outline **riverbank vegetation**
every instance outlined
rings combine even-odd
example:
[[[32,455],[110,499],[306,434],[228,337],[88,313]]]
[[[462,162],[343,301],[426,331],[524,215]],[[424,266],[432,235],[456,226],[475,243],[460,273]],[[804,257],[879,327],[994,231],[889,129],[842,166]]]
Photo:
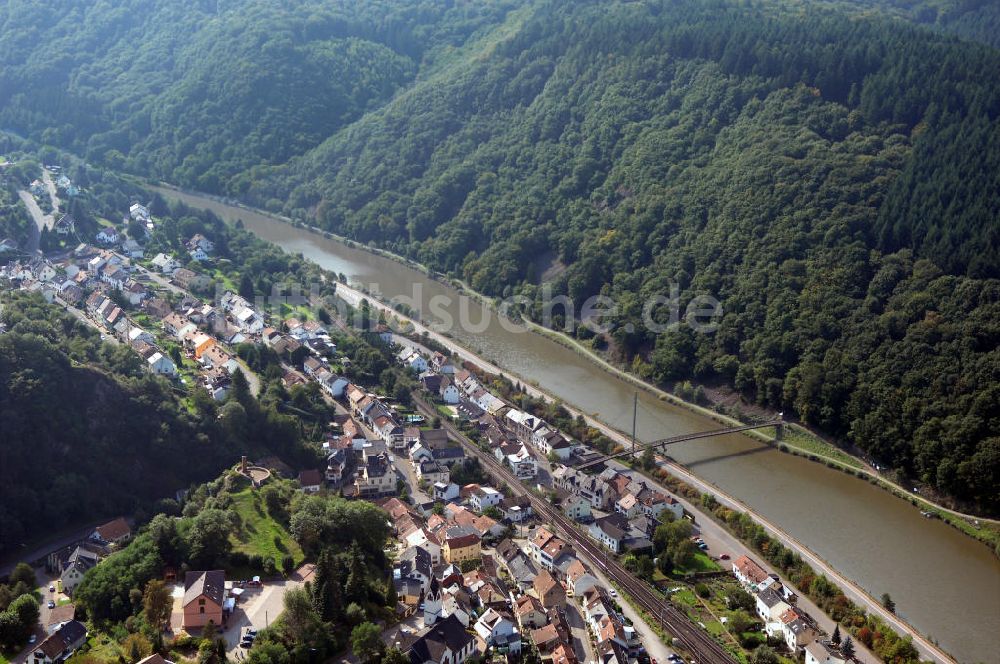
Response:
[[[867,612],[848,598],[837,584],[817,572],[800,556],[773,537],[747,513],[725,507],[710,494],[705,494],[661,469],[654,473],[657,479],[675,493],[700,505],[704,512],[749,546],[790,581],[799,592],[808,597],[828,615],[885,662],[899,664],[917,664],[921,659],[910,637],[902,637],[882,619]]]

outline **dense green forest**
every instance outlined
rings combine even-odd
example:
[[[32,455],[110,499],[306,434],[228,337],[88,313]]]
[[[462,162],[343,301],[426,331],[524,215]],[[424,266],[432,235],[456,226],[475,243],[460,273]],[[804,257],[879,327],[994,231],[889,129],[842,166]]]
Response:
[[[247,179],[234,176],[261,164],[279,163],[313,146],[366,111],[386,102],[399,88],[413,80],[420,64],[430,65],[474,31],[503,15],[511,2],[472,3],[319,1],[275,3],[256,0],[184,2],[154,1],[46,3],[35,0],[17,0],[0,8],[0,128],[21,132],[108,165],[153,174],[176,183],[207,190],[239,193]]]
[[[620,2],[525,0],[477,5],[460,2],[301,3],[284,8],[253,0],[175,6],[165,1],[112,7],[90,0],[65,10],[21,1],[0,8],[0,126],[73,150],[96,162],[244,199],[420,260],[492,295],[526,294],[537,318],[542,280],[578,301],[601,292],[618,301],[607,352],[665,387],[681,380],[730,383],[758,405],[793,411],[806,422],[855,443],[879,461],[985,510],[999,509],[1000,455],[997,384],[1000,292],[1000,63],[996,4],[979,0],[668,1]],[[672,282],[680,286],[682,303],[701,293],[721,300],[725,313],[715,334],[694,334],[685,328],[657,336],[636,325],[648,297],[669,294]]]
[[[0,336],[0,425],[5,443],[0,447],[0,542],[6,547],[17,547],[25,540],[100,516],[146,515],[158,500],[171,498],[176,490],[218,474],[220,468],[237,462],[241,454],[277,454],[291,463],[314,458],[301,444],[300,429],[294,420],[258,404],[252,395],[235,389],[231,401],[219,409],[204,389],[185,400],[165,379],[153,377],[131,349],[102,342],[97,332],[39,297],[15,293],[4,296],[2,318],[8,331]]]
[[[539,278],[547,268],[556,293],[581,299],[602,292],[619,302],[610,351],[645,376],[668,387],[679,379],[727,380],[757,404],[797,412],[806,422],[851,440],[878,460],[983,508],[996,509],[1000,464],[996,391],[1000,258],[997,214],[1000,209],[1000,52],[887,20],[865,19],[822,9],[789,16],[772,8],[684,2],[622,5],[611,15],[594,5],[547,5],[508,28],[509,36],[483,56],[411,88],[391,106],[365,117],[251,192],[263,203],[293,187],[286,209],[356,238],[380,244],[463,278],[475,288],[497,296],[521,292],[539,303]],[[671,283],[679,284],[685,301],[702,292],[719,297],[726,311],[717,334],[695,335],[686,328],[655,336],[640,323],[643,303],[653,296],[669,296]]]
[[[976,40],[995,47],[1000,47],[1000,6],[992,0],[848,0],[862,10],[868,10],[873,6],[918,24],[930,27],[971,40]]]

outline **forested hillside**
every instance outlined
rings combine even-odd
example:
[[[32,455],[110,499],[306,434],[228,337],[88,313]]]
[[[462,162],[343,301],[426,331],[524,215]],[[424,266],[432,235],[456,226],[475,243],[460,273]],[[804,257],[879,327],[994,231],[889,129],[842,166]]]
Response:
[[[993,0],[848,0],[862,10],[870,10],[873,6],[904,18],[917,24],[930,27],[971,40],[976,40],[995,47],[1000,47],[1000,5]]]
[[[995,49],[996,3],[973,0],[817,0],[813,2],[712,0],[440,2],[303,2],[282,7],[257,0],[191,3],[78,1],[68,9],[19,0],[0,9],[0,126],[74,150],[93,161],[244,199],[418,259],[493,295],[525,294],[538,305],[542,277],[577,301],[600,292],[619,302],[607,352],[667,388],[679,380],[727,381],[759,405],[789,410],[831,434],[849,439],[879,460],[981,508],[998,510],[1000,474],[1000,328],[1000,51]],[[651,334],[637,323],[647,297],[670,294],[671,283],[679,284],[684,302],[703,292],[721,299],[726,312],[715,334]]]
[[[388,100],[400,87],[412,81],[420,65],[433,61],[433,51],[460,44],[471,32],[505,12],[510,1],[458,5],[427,0],[416,2],[266,2],[259,0],[172,2],[167,0],[85,1],[62,3],[18,0],[0,5],[0,127],[73,150],[92,161],[154,175],[179,184],[215,192],[238,193],[246,182],[233,177],[260,164],[279,163],[314,146],[336,130]]]
[[[156,500],[173,495],[176,490],[207,479],[245,454],[275,453],[292,462],[304,455],[296,422],[268,410],[248,408],[247,419],[233,431],[225,418],[216,418],[216,406],[207,392],[183,403],[168,381],[150,375],[139,357],[131,349],[102,342],[97,332],[39,297],[13,293],[4,296],[2,319],[8,329],[0,337],[0,470],[0,551],[16,547],[28,539],[103,516],[148,514]]]
[[[499,40],[474,58],[417,84],[250,191],[262,204],[294,189],[285,210],[361,240],[375,242],[466,279],[475,288],[497,296],[520,292],[539,302],[539,276],[550,266],[555,290],[579,301],[600,292],[619,301],[610,351],[648,378],[668,387],[679,379],[728,380],[752,401],[797,413],[807,422],[852,440],[874,457],[960,497],[994,510],[1000,469],[996,390],[1000,257],[997,215],[1000,210],[1000,52],[889,20],[820,8],[788,14],[774,6],[692,2],[608,4],[553,2],[510,18]],[[639,320],[643,302],[653,295],[669,296],[671,282],[679,283],[684,301],[701,292],[718,296],[727,311],[717,334],[649,334]]]

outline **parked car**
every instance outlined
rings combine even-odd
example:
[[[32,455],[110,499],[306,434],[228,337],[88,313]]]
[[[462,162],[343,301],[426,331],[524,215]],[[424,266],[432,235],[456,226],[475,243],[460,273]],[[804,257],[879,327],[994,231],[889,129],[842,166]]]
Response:
[[[613,588],[609,590],[609,594],[611,598],[616,598],[619,596],[618,595],[617,591]]]
[[[725,553],[720,556],[721,561],[722,560],[730,560],[730,555]]]
[[[54,601],[53,600],[49,600],[47,604],[47,608],[51,609],[55,608],[56,605]]]
[[[56,591],[55,590],[55,586],[54,585],[50,585],[49,587],[49,591],[52,592]]]
[[[37,635],[35,634],[31,634],[28,640],[28,644],[32,645],[36,643],[37,639]]]

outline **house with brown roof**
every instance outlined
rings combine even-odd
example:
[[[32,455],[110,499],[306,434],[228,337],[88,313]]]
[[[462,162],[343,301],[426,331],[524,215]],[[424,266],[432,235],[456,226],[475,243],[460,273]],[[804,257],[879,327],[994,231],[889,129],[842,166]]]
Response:
[[[453,527],[446,530],[442,551],[442,556],[447,563],[459,563],[465,560],[478,560],[481,555],[481,537],[470,527]]]
[[[578,559],[574,559],[572,563],[566,568],[566,580],[567,588],[575,596],[582,596],[590,589],[598,585],[598,580],[594,577],[583,563]]]
[[[808,644],[816,640],[819,635],[808,615],[796,607],[788,607],[779,617],[777,621],[768,622],[765,626],[765,630],[768,636],[782,639],[789,650],[795,653]]]
[[[548,619],[543,606],[537,598],[531,595],[525,594],[518,598],[515,608],[515,613],[518,623],[522,630],[539,628],[547,624]]]
[[[91,540],[102,543],[109,544],[120,544],[126,541],[131,535],[131,529],[124,517],[119,517],[96,528],[90,537]]]
[[[543,569],[535,578],[533,582],[533,589],[543,607],[547,609],[565,604],[566,598],[565,590],[549,571]]]
[[[306,493],[315,493],[320,490],[322,483],[322,475],[318,469],[307,469],[300,471],[298,478],[300,488]]]
[[[225,597],[225,573],[222,569],[208,571],[190,571],[186,573],[183,598],[182,602],[183,616],[182,624],[185,629],[192,628],[201,628],[211,622],[217,626],[223,626],[223,608]]]
[[[533,630],[529,634],[531,639],[535,644],[540,653],[548,653],[564,641],[555,624],[548,624]]]
[[[751,589],[768,580],[769,576],[765,570],[757,563],[744,554],[732,562],[733,573],[744,587]]]
[[[575,653],[572,647],[566,643],[560,643],[550,652],[550,658],[551,664],[577,664],[578,661]]]
[[[53,664],[64,661],[86,642],[87,630],[84,624],[74,619],[62,625],[35,648],[31,660],[32,664]]]
[[[75,619],[75,605],[71,603],[57,606],[49,610],[48,616],[45,627],[47,634],[53,634],[65,623],[69,622]]]

